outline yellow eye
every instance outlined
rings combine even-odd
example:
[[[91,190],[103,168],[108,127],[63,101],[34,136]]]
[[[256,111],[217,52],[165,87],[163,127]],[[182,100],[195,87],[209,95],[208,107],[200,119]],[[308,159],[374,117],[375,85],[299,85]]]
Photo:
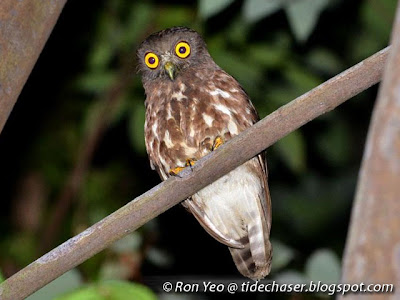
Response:
[[[176,55],[181,58],[185,58],[189,56],[191,51],[189,44],[186,42],[180,42],[176,45],[175,49]]]
[[[159,59],[157,55],[151,52],[150,52],[145,55],[145,62],[148,67],[152,69],[154,69],[158,67],[159,63]]]

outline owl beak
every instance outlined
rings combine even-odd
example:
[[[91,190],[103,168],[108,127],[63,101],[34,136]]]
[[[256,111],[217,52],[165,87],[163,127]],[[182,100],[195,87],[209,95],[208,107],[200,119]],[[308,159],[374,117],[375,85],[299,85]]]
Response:
[[[176,70],[175,66],[171,61],[170,63],[169,61],[165,63],[164,67],[166,71],[171,79],[172,80],[174,80],[175,76],[175,70]]]

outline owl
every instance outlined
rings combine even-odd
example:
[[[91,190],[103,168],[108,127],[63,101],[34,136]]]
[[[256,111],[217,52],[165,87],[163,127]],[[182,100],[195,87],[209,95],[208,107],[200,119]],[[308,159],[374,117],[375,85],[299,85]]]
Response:
[[[145,143],[151,167],[158,172],[163,181],[170,176],[178,175],[180,171],[186,167],[195,165],[196,161],[212,151],[216,151],[219,146],[258,121],[258,115],[248,96],[238,82],[216,64],[210,55],[203,39],[196,31],[183,27],[173,27],[153,34],[143,41],[137,51],[138,69],[141,74],[146,96]],[[196,193],[182,203],[194,216],[208,233],[217,240],[228,247],[238,270],[242,275],[252,279],[260,279],[269,274],[272,255],[272,249],[269,239],[271,223],[271,203],[267,180],[267,169],[264,156],[260,154]]]

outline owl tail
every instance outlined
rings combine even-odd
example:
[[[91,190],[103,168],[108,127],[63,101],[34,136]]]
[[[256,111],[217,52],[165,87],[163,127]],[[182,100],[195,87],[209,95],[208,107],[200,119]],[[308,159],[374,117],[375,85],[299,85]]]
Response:
[[[262,279],[268,275],[270,271],[272,256],[272,247],[268,237],[265,231],[259,222],[250,226],[248,226],[248,235],[241,238],[240,241],[244,248],[233,248],[229,247],[234,262],[238,270],[243,276],[256,280]]]

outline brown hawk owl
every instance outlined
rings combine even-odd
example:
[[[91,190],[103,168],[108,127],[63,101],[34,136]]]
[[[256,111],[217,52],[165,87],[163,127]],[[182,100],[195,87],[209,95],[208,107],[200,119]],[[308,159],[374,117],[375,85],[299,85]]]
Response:
[[[157,171],[163,180],[177,173],[187,166],[191,166],[199,159],[258,121],[258,115],[249,98],[238,82],[215,63],[208,52],[205,42],[198,33],[188,28],[174,27],[150,35],[140,46],[137,52],[142,80],[146,95],[145,141],[151,167]],[[267,171],[264,156],[260,154],[237,168],[184,201],[183,205],[192,213],[208,233],[220,242],[228,246],[238,270],[245,276],[254,279],[264,278],[269,273],[272,254],[272,250],[269,238],[271,223],[271,204],[267,180]]]

